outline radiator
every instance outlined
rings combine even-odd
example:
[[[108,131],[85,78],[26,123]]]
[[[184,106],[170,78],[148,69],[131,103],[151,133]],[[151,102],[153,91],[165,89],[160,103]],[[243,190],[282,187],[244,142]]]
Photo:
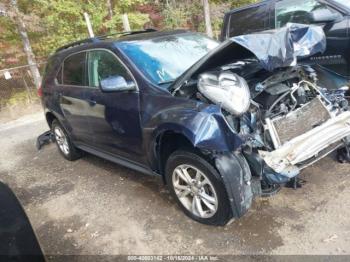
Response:
[[[315,98],[308,103],[297,109],[287,115],[283,117],[276,118],[271,120],[272,125],[275,130],[275,134],[277,137],[279,145],[282,145],[286,142],[305,133],[327,121],[330,117],[329,112],[319,98]]]

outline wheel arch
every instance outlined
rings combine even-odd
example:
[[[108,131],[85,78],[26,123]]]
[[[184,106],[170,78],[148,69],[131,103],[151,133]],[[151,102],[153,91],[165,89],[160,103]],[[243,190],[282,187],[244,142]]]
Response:
[[[56,114],[54,114],[50,111],[49,111],[45,113],[45,116],[47,123],[51,130],[52,124],[52,123],[55,119],[58,120],[58,118],[54,115]]]
[[[155,160],[157,164],[158,173],[162,176],[164,184],[166,183],[165,178],[165,168],[166,162],[172,153],[180,149],[195,153],[206,159],[209,163],[214,164],[213,160],[206,154],[200,149],[194,145],[188,137],[188,136],[183,133],[172,130],[165,130],[157,136],[154,147],[155,151]]]
[[[183,133],[171,130],[167,130],[158,135],[156,142],[156,162],[158,165],[158,173],[162,176],[164,184],[166,184],[165,173],[165,168],[166,162],[172,153],[180,149],[187,150],[200,156],[210,163],[213,168],[217,170],[221,177],[225,186],[226,191],[229,197],[233,216],[237,218],[243,216],[248,210],[252,204],[253,194],[251,183],[252,178],[249,165],[242,154],[235,152],[219,152],[201,149],[195,146],[187,136]],[[237,172],[233,172],[234,169]]]

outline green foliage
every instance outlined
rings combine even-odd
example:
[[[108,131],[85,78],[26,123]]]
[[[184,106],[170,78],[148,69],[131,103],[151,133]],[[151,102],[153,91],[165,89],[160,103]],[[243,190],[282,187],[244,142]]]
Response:
[[[99,35],[123,30],[121,16],[122,12],[127,12],[132,29],[135,30],[142,28],[143,24],[149,20],[147,15],[133,11],[135,6],[144,2],[143,0],[138,0],[134,1],[126,0],[118,1],[114,9],[114,14],[112,18],[108,20],[108,11],[105,1],[67,0],[33,0],[34,4],[32,10],[40,16],[43,22],[45,29],[43,34],[38,36],[41,41],[35,41],[34,50],[41,55],[48,54],[64,44],[80,39],[87,38],[88,34],[83,14],[86,11],[89,15],[95,35]]]
[[[202,0],[195,0],[191,1],[187,0],[177,1],[172,1],[168,0],[163,2],[161,6],[162,14],[164,18],[164,27],[173,29],[176,28],[188,28],[196,31],[205,32],[205,29],[203,11]],[[229,1],[221,0],[211,0],[210,3],[211,17],[212,27],[214,32],[214,36],[218,37],[221,31],[223,21],[223,17],[226,12],[234,8],[244,5],[250,4],[259,1],[257,0],[233,0]]]
[[[20,90],[22,91],[18,91],[11,95],[11,97],[7,100],[5,105],[6,107],[10,107],[18,105],[23,105],[27,104],[32,103],[38,100],[38,98],[37,96],[31,97],[29,97],[27,90]]]
[[[133,30],[139,30],[143,29],[143,25],[149,21],[149,17],[148,14],[144,14],[137,12],[130,12],[132,13],[128,13],[129,22],[132,29]]]
[[[123,13],[122,9],[121,9],[117,7],[113,9],[114,13],[114,14],[112,18],[113,19],[107,20],[103,23],[103,25],[107,30],[108,28],[108,32],[116,32],[123,31],[122,19],[121,16]],[[144,24],[148,22],[149,20],[148,14],[143,14],[139,12],[135,11],[130,11],[132,12],[127,12],[130,25],[131,29],[133,30],[137,30],[142,29]]]
[[[261,1],[259,0],[211,0],[210,3],[213,4],[219,4],[217,5],[225,4],[229,5],[231,9],[234,8],[240,7],[246,5],[247,5]]]
[[[260,0],[233,0],[229,1],[231,5],[231,8],[235,8],[246,5],[258,2]]]
[[[158,10],[160,19],[160,29],[166,28],[170,29],[181,28],[188,28],[195,31],[205,32],[204,24],[202,0],[159,0],[155,1],[147,0],[110,0],[113,8],[113,17],[108,17],[107,0],[17,0],[20,10],[24,16],[25,21],[34,53],[41,60],[45,60],[47,56],[59,47],[67,43],[88,37],[88,33],[83,15],[84,11],[88,13],[90,17],[94,31],[96,35],[109,33],[123,31],[121,15],[127,13],[132,30],[138,30],[143,28],[146,23],[153,24],[150,20],[150,13],[141,13],[142,6],[153,6],[154,10]],[[0,17],[0,57],[5,57],[9,55],[8,47],[17,48],[17,53],[22,53],[22,44],[15,25],[10,17]],[[217,37],[220,32],[222,24],[223,14],[232,8],[251,3],[257,0],[210,0],[211,16],[214,33]],[[3,67],[2,61],[0,59],[0,66]]]
[[[134,7],[139,5],[144,4],[148,1],[144,0],[118,0],[116,5],[119,13],[119,9],[121,13],[130,12]]]
[[[15,35],[16,31],[15,29],[14,31],[15,25],[12,20],[11,20],[6,17],[1,17],[0,15],[0,26],[1,24],[0,31],[0,40],[1,42],[5,41],[9,43],[15,44],[19,40],[19,36]]]
[[[38,36],[39,39],[32,45],[35,51],[40,54],[46,54],[69,42],[88,37],[88,35],[83,14],[85,12],[89,13],[92,24],[97,34],[101,32],[104,19],[107,15],[107,11],[103,3],[99,1],[95,3],[88,1],[78,1],[56,0],[33,0],[33,10],[42,20],[44,28],[44,32]]]
[[[170,29],[186,27],[187,21],[191,15],[187,8],[184,6],[174,7],[169,5],[165,7],[163,12],[165,29],[166,28],[170,28]]]

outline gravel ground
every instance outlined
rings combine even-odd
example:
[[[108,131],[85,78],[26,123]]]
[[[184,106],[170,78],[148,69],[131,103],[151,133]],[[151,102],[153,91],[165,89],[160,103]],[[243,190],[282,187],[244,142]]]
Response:
[[[332,157],[328,157],[303,171],[302,176],[307,182],[301,189],[296,190],[284,188],[276,196],[266,199],[256,199],[251,210],[243,218],[236,220],[224,227],[212,227],[199,224],[187,218],[178,208],[159,178],[147,176],[90,155],[74,162],[65,161],[59,154],[54,144],[46,145],[40,152],[35,149],[35,141],[37,136],[48,129],[41,114],[27,116],[17,121],[0,124],[0,179],[11,187],[20,200],[33,226],[45,254],[191,254],[195,255],[210,254],[216,255],[231,254],[350,254],[350,165],[337,163]]]

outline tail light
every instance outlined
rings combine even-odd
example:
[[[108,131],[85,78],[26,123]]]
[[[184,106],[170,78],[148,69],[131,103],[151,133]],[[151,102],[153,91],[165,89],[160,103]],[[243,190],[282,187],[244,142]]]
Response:
[[[37,91],[37,95],[40,97],[44,96],[43,95],[42,85],[41,87],[40,85]]]

